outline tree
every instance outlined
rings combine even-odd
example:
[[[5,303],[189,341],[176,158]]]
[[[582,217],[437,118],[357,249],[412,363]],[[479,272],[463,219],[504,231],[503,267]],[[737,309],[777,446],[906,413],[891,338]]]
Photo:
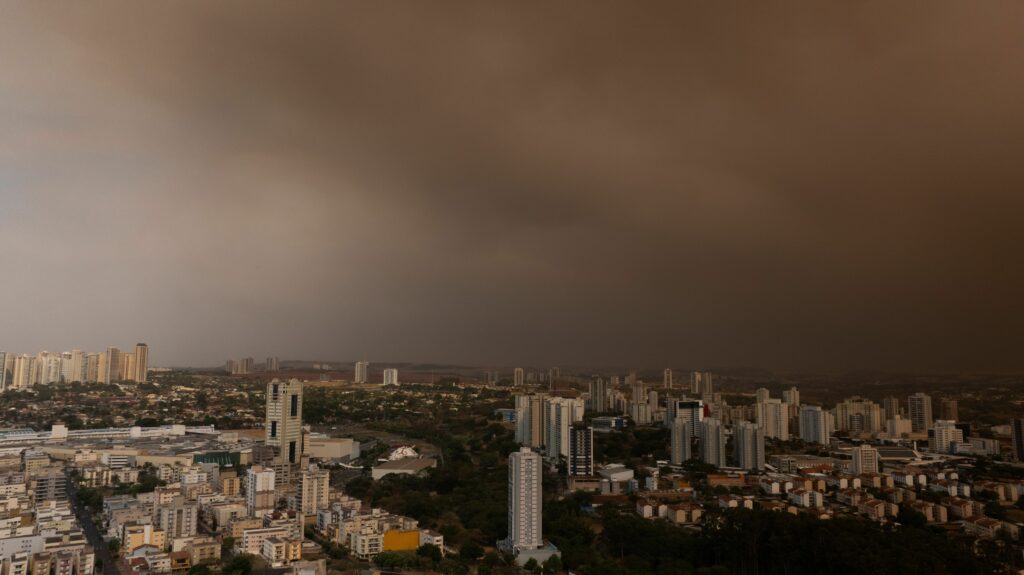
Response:
[[[920,528],[926,527],[927,523],[926,515],[916,510],[906,506],[902,506],[899,511],[896,518],[897,522],[907,527]]]
[[[470,540],[463,544],[460,549],[460,557],[470,560],[474,560],[478,559],[484,555],[484,551],[482,547],[474,541]]]
[[[222,575],[249,575],[252,569],[252,565],[250,557],[246,555],[237,555],[228,562],[222,569]]]
[[[538,573],[541,571],[541,567],[535,558],[531,558],[524,564],[524,569],[531,572]]]
[[[435,545],[427,543],[420,546],[417,550],[417,555],[423,557],[429,558],[435,565],[440,562],[443,558],[440,548]]]
[[[553,555],[544,562],[542,567],[544,573],[557,573],[563,570],[563,566],[560,557],[557,555]]]
[[[993,518],[1001,520],[1005,520],[1007,516],[1005,508],[997,501],[990,501],[984,504],[984,508],[985,514]]]

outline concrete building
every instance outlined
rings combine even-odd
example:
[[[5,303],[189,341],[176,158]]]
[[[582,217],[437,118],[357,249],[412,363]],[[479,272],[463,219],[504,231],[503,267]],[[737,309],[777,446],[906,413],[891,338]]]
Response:
[[[682,419],[690,428],[690,433],[692,437],[698,437],[700,434],[700,425],[704,417],[704,403],[700,400],[678,399],[670,399],[667,403],[666,416],[666,426],[671,427],[677,419]]]
[[[398,385],[399,382],[398,377],[398,370],[394,368],[383,369],[383,385]]]
[[[868,473],[878,473],[880,468],[880,460],[878,450],[873,447],[866,445],[861,445],[853,448],[852,453],[851,472],[856,475]]]
[[[749,470],[761,471],[765,469],[764,431],[757,425],[750,422],[739,422],[734,428],[734,453],[737,467]]]
[[[354,366],[353,382],[359,384],[364,384],[368,382],[369,378],[369,362],[365,360],[360,360],[355,363]]]
[[[567,474],[571,477],[594,476],[593,437],[593,427],[576,424],[570,428],[569,454],[567,464]]]
[[[298,475],[298,481],[293,506],[296,511],[304,515],[315,515],[318,510],[326,508],[329,503],[330,474],[328,470],[322,469],[315,465],[310,465],[309,467],[302,469]]]
[[[246,506],[249,517],[259,517],[275,508],[276,504],[276,472],[272,468],[255,465],[247,470],[245,485]]]
[[[1011,425],[1011,435],[1013,455],[1018,462],[1024,462],[1024,419],[1017,418],[1012,420]]]
[[[930,446],[933,452],[947,454],[956,452],[958,446],[964,443],[963,431],[956,427],[956,422],[953,420],[935,420],[930,440]]]
[[[926,432],[932,425],[933,417],[931,397],[921,392],[908,396],[908,412],[912,425],[913,432],[918,433]]]
[[[266,415],[265,427],[266,445],[274,447],[278,455],[278,461],[282,463],[297,464],[302,456],[302,407],[303,383],[295,378],[285,382],[275,379],[267,384]]]
[[[280,371],[280,362],[279,358],[275,356],[271,356],[266,358],[264,369],[266,372],[275,373]]]
[[[143,343],[137,343],[135,352],[134,365],[134,372],[132,375],[132,379],[137,382],[146,382],[148,379],[148,369],[149,365],[148,358],[148,353],[149,349],[147,344]]]
[[[609,411],[608,390],[607,382],[602,378],[597,378],[590,382],[590,394],[591,410],[595,413],[601,413]]]
[[[789,440],[789,408],[787,404],[778,399],[765,399],[754,404],[755,420],[758,425],[764,432],[765,437],[778,439],[784,441]]]
[[[726,443],[725,428],[717,418],[705,418],[701,423],[700,445],[702,460],[706,463],[720,467],[726,467]]]
[[[808,443],[815,443],[825,445],[829,445],[829,428],[827,414],[820,406],[805,405],[800,407],[799,430],[801,440]]]
[[[681,465],[692,457],[692,440],[694,436],[690,422],[682,418],[676,418],[671,427],[670,444],[671,449],[670,462],[674,465]]]
[[[542,486],[543,464],[542,458],[527,446],[509,455],[508,534],[507,547],[513,551],[541,549],[544,545],[542,529]]]
[[[514,386],[518,387],[522,387],[525,383],[525,373],[524,368],[518,367],[513,369],[513,382]]]
[[[873,434],[882,430],[882,408],[874,402],[857,396],[846,399],[836,405],[833,411],[836,430],[845,431],[855,435],[860,433]]]
[[[951,421],[958,421],[958,403],[956,399],[942,398],[940,405],[940,415],[941,419]]]

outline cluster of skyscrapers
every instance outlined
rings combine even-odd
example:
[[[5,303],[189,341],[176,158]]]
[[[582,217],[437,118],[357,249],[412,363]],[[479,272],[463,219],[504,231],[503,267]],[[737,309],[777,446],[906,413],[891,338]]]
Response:
[[[255,361],[252,357],[248,357],[239,359],[230,359],[225,362],[225,370],[232,375],[245,375],[255,373],[259,371],[275,373],[280,371],[280,360],[277,356],[266,357],[265,363],[260,367],[263,369],[258,370]]]
[[[139,343],[131,353],[112,346],[103,352],[84,352],[78,349],[60,353],[44,351],[34,355],[12,353],[0,351],[0,391],[11,389],[26,389],[36,385],[77,382],[93,382],[108,383],[116,381],[147,382],[149,368],[148,347],[145,343]]]

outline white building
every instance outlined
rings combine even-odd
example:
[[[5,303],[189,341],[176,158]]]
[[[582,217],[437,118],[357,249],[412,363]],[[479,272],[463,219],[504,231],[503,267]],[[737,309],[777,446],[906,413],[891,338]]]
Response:
[[[962,430],[956,427],[956,422],[952,420],[936,420],[934,423],[933,436],[930,440],[932,452],[949,454],[947,453],[956,452],[957,446],[964,443],[963,434]]]
[[[853,448],[852,455],[851,472],[856,475],[867,473],[878,473],[880,468],[879,450],[867,445],[861,445]]]
[[[765,437],[778,439],[784,441],[789,440],[789,409],[787,404],[778,399],[768,399],[764,401],[759,401],[754,405],[755,419],[759,427],[763,428]]]
[[[354,370],[354,375],[353,379],[354,383],[363,384],[367,383],[368,379],[369,362],[365,360],[360,360],[355,363]]]
[[[398,385],[398,370],[394,368],[383,369],[383,385]]]
[[[700,445],[702,458],[703,462],[720,467],[724,467],[727,465],[726,460],[726,443],[725,428],[718,419],[712,418],[705,418],[701,423]]]
[[[676,418],[672,425],[670,438],[671,456],[670,462],[674,465],[680,465],[691,458],[692,440],[693,437],[690,423],[682,418]]]
[[[507,546],[513,551],[541,549],[544,545],[542,530],[542,484],[543,462],[541,456],[525,446],[518,451],[509,455],[508,536]]]
[[[749,470],[765,470],[764,431],[754,423],[742,421],[734,427],[734,448],[736,463],[738,467]]]
[[[829,445],[829,434],[827,414],[820,406],[803,405],[800,409],[799,431],[801,439],[808,443],[815,443],[825,445]]]
[[[276,505],[275,492],[276,475],[274,469],[256,465],[249,468],[246,475],[245,490],[247,512],[249,516],[258,517],[274,509]]]

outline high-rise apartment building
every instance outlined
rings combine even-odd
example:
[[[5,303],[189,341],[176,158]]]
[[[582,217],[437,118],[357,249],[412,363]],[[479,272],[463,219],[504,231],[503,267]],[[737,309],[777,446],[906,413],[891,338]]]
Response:
[[[118,379],[124,381],[134,381],[136,376],[136,354],[132,353],[122,353],[121,358],[121,362]]]
[[[121,358],[121,351],[115,347],[109,347],[105,353],[106,363],[101,366],[101,382],[108,384],[118,379],[120,374]]]
[[[267,357],[265,364],[265,371],[268,372],[275,373],[280,371],[280,361],[278,357],[274,356],[269,356],[271,357]]]
[[[787,404],[778,399],[768,399],[754,404],[755,420],[758,425],[764,432],[765,437],[773,438],[785,441],[789,439],[789,409]]]
[[[759,388],[755,391],[755,403],[762,403],[768,401],[770,398],[770,393],[768,389],[763,387]]]
[[[927,431],[932,425],[933,417],[931,397],[921,392],[908,396],[908,412],[912,427],[913,432],[918,433]]]
[[[15,358],[13,373],[12,383],[11,387],[15,389],[26,389],[32,386],[35,378],[35,358],[23,353]]]
[[[542,484],[543,464],[541,456],[527,447],[523,447],[518,451],[509,455],[508,536],[507,544],[509,548],[515,551],[540,549],[544,546],[542,530]]]
[[[883,423],[882,408],[876,403],[861,397],[853,396],[837,404],[833,410],[836,429],[854,434],[865,433],[869,434],[876,433],[882,430]]]
[[[749,470],[765,470],[764,432],[759,426],[753,423],[741,421],[734,428],[734,450],[736,465],[741,468]]]
[[[137,342],[135,352],[134,373],[132,378],[137,382],[142,383],[148,381],[148,366],[149,368],[148,353],[149,349],[147,344]]]
[[[724,467],[727,465],[726,460],[726,443],[725,428],[717,418],[705,418],[701,423],[700,444],[702,461],[717,467]]]
[[[278,461],[290,464],[298,464],[302,453],[302,405],[303,383],[295,378],[285,382],[275,379],[267,384],[266,417],[265,426],[266,444],[278,449]]]
[[[254,358],[250,357],[245,357],[238,361],[236,365],[238,375],[246,375],[254,373],[255,369],[255,362]]]
[[[671,368],[666,368],[663,372],[663,387],[667,389],[672,389],[673,385],[673,372]]]
[[[519,367],[513,369],[513,382],[514,386],[519,387],[523,386],[525,383],[525,372],[523,368]]]
[[[1024,419],[1016,418],[1011,421],[1011,435],[1013,455],[1017,462],[1024,462]]]
[[[254,465],[247,470],[245,485],[247,514],[252,517],[261,518],[263,514],[274,510],[276,503],[275,489],[276,485],[276,475],[274,469],[258,465]]]
[[[398,385],[398,370],[394,368],[383,369],[383,385]]]
[[[940,405],[940,415],[943,420],[957,421],[959,420],[958,413],[958,401],[954,399],[942,398]]]
[[[673,422],[671,426],[670,439],[670,462],[674,465],[680,465],[692,458],[692,440],[694,436],[691,423],[685,419],[677,417]]]
[[[355,363],[354,368],[354,373],[353,382],[359,384],[364,384],[368,382],[369,362],[365,360],[360,360]]]
[[[545,400],[546,425],[544,441],[547,456],[553,458],[569,456],[570,435],[569,431],[571,426],[575,423],[583,420],[585,408],[583,400],[579,398],[572,399],[568,398],[552,397]]]
[[[710,372],[695,372],[690,372],[690,389],[691,393],[700,396],[713,393],[714,384],[713,383],[713,374]]]
[[[933,432],[930,442],[930,446],[933,452],[946,454],[955,452],[957,445],[964,443],[963,431],[956,427],[956,422],[953,420],[936,420],[934,423]]]
[[[90,353],[86,355],[86,381],[94,382],[98,381],[99,377],[100,360],[103,353]]]
[[[570,429],[569,452],[567,463],[567,473],[570,477],[591,476],[595,475],[593,452],[593,427],[575,423]]]
[[[545,421],[546,395],[530,394],[528,395],[517,395],[515,400],[517,417],[516,440],[520,444],[532,447],[539,447],[544,444],[546,431]]]
[[[692,437],[698,437],[700,433],[700,424],[704,417],[704,406],[703,401],[699,400],[681,399],[671,399],[667,401],[666,418],[666,425],[671,428],[676,420],[681,419],[685,421],[690,427],[690,432]]]
[[[890,396],[883,399],[883,403],[882,403],[885,421],[891,420],[900,415],[900,408],[899,399],[892,396]]]
[[[872,473],[878,473],[880,469],[880,462],[878,450],[868,445],[861,445],[853,448],[852,453],[851,471],[855,474]]]
[[[601,413],[609,411],[608,388],[606,381],[600,377],[591,381],[590,386],[590,394],[591,410],[595,413]]]
[[[808,443],[815,443],[825,445],[829,444],[829,430],[827,414],[820,406],[804,405],[800,408],[799,427],[799,432],[801,440]]]
[[[190,501],[180,495],[173,498],[170,502],[155,506],[154,525],[163,530],[168,540],[180,538],[193,537],[197,534],[198,520],[198,504],[194,501]]]
[[[800,393],[797,387],[795,386],[783,391],[782,396],[783,402],[791,406],[791,407],[800,405]]]
[[[330,472],[315,465],[310,465],[298,474],[298,480],[295,497],[293,501],[293,507],[299,513],[306,516],[315,514],[322,509],[326,509],[329,505],[329,488]]]
[[[10,374],[7,368],[7,358],[9,354],[6,352],[0,351],[0,393],[6,390],[10,376]]]

